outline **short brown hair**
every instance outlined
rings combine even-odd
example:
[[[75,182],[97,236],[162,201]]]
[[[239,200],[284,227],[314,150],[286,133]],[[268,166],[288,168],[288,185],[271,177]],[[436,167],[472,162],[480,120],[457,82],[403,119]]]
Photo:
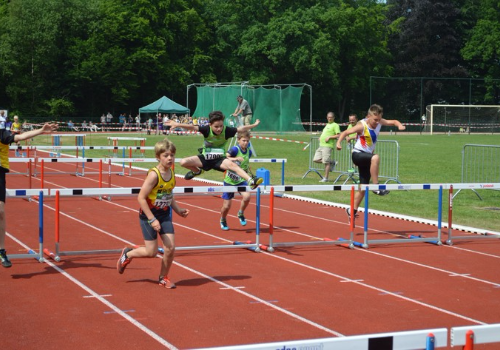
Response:
[[[383,107],[377,104],[372,104],[369,109],[368,112],[368,114],[373,115],[382,115],[383,113]]]
[[[174,154],[176,153],[176,148],[174,144],[166,138],[165,139],[158,141],[155,145],[155,155],[158,159],[159,158],[161,154],[167,151],[169,151]]]
[[[209,113],[209,123],[212,124],[217,121],[224,121],[225,118],[222,112],[220,111],[213,111]]]
[[[244,131],[239,131],[237,135],[237,138],[238,140],[242,138],[243,137],[245,137],[249,139],[251,138],[251,134],[249,130],[242,130]]]

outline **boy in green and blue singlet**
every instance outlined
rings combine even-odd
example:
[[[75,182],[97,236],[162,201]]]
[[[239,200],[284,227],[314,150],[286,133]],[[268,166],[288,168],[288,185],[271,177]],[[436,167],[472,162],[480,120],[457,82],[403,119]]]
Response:
[[[250,131],[243,131],[237,134],[238,144],[227,151],[227,159],[232,161],[239,165],[246,173],[251,173],[249,162],[253,152],[248,148],[250,141]],[[223,204],[221,210],[221,214],[220,225],[222,230],[228,230],[229,228],[227,224],[227,215],[231,207],[232,200],[234,197],[234,192],[225,192],[222,194]],[[247,186],[247,182],[233,171],[229,170],[225,172],[224,182],[224,186]],[[244,212],[250,201],[251,196],[249,192],[241,192],[242,199],[237,216],[242,226],[247,224]]]
[[[252,189],[256,188],[263,182],[262,178],[251,176],[242,169],[242,168],[232,161],[226,158],[226,147],[228,139],[234,137],[237,133],[249,130],[259,125],[260,121],[257,119],[255,123],[250,125],[241,126],[237,128],[233,127],[224,126],[224,121],[225,117],[221,111],[212,111],[209,115],[209,125],[201,126],[189,124],[184,124],[169,120],[167,124],[173,128],[179,127],[188,130],[200,132],[204,137],[204,142],[201,154],[185,158],[180,161],[180,165],[190,170],[185,176],[185,180],[190,180],[196,176],[200,175],[202,172],[214,169],[223,172],[229,170],[235,173],[247,182]]]

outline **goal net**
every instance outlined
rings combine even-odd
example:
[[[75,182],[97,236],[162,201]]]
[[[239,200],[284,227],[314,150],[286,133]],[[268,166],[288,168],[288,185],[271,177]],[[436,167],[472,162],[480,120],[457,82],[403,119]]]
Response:
[[[436,133],[491,133],[500,132],[500,105],[439,105],[435,104],[426,106],[426,114],[422,118],[422,132],[427,132],[431,134]]]

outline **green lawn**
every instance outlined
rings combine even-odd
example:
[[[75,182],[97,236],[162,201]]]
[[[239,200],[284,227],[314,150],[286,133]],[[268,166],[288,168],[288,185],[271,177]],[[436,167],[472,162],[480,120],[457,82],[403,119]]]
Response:
[[[461,177],[462,149],[465,144],[500,145],[500,135],[416,135],[403,133],[399,135],[381,135],[380,140],[397,140],[400,146],[399,165],[399,178],[402,183],[460,183]],[[500,231],[500,191],[492,190],[484,190],[478,191],[483,199],[482,201],[470,190],[463,190],[453,201],[453,220],[455,224]],[[253,139],[252,142],[259,158],[287,158],[285,184],[300,184],[317,185],[319,177],[311,172],[304,180],[302,177],[308,169],[309,150],[303,152],[304,144],[257,139]],[[430,219],[437,219],[438,191],[414,191],[392,191],[390,195],[385,197],[370,196],[370,208]],[[177,147],[177,158],[195,155],[202,142],[202,136],[181,136],[174,135],[168,137]],[[349,192],[319,192],[299,193],[294,194],[335,202],[349,204]],[[108,145],[107,137],[114,136],[137,137],[146,137],[146,135],[133,133],[115,135],[94,133],[86,136],[86,145]],[[257,167],[265,167],[271,171],[271,184],[281,184],[281,164],[254,163],[254,174]],[[265,135],[289,140],[310,141],[311,134]],[[213,180],[222,181],[222,174],[216,171],[205,173],[202,177]],[[165,136],[147,135],[146,146],[154,146],[155,142]],[[109,154],[109,151],[86,151],[86,157],[98,157]],[[40,136],[35,140],[37,144],[51,144],[51,138],[47,136]],[[444,193],[443,220],[447,221],[447,193]],[[134,141],[119,141],[119,145],[134,145]],[[74,145],[74,140],[63,140],[63,145]],[[177,167],[176,172],[184,174],[187,170]],[[146,157],[154,157],[153,151],[147,151]],[[253,135],[260,135],[257,131]]]

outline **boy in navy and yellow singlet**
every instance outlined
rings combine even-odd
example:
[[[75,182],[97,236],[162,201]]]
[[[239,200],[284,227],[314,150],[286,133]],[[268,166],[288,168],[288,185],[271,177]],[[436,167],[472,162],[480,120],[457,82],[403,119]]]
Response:
[[[398,120],[389,120],[383,119],[383,108],[379,105],[373,104],[369,109],[366,117],[353,127],[348,129],[341,133],[336,146],[338,150],[342,149],[342,140],[347,136],[353,133],[357,134],[356,142],[352,152],[352,161],[358,167],[360,184],[369,184],[371,178],[374,184],[378,184],[378,179],[380,159],[379,155],[374,153],[375,147],[381,127],[382,126],[397,126],[399,130],[405,130],[405,126],[401,124]],[[365,190],[359,190],[355,193],[354,202],[354,217],[356,217],[358,208],[365,195]],[[386,190],[373,191],[375,194],[383,196],[390,192]],[[351,213],[348,207],[346,211],[350,222]]]
[[[248,148],[250,141],[250,131],[243,131],[237,133],[238,144],[227,151],[227,159],[236,163],[247,173],[251,173],[249,162],[253,152]],[[227,224],[227,215],[231,207],[232,200],[234,197],[234,192],[225,192],[222,194],[223,204],[221,211],[220,227],[224,230],[228,230],[229,228]],[[225,172],[224,182],[224,186],[247,186],[247,182],[237,174],[234,172],[229,170]],[[242,199],[237,216],[242,226],[247,224],[244,212],[250,201],[251,196],[249,192],[241,192]]]
[[[5,127],[6,119],[2,113],[0,113],[0,261],[3,267],[11,267],[12,265],[6,254],[5,245],[5,211],[6,189],[6,173],[10,170],[9,161],[9,145],[14,142],[17,142],[32,138],[44,133],[50,133],[56,131],[59,125],[55,124],[50,124],[48,123],[44,124],[42,128],[26,132],[22,134],[13,134]]]
[[[121,275],[133,258],[152,258],[156,257],[158,250],[158,234],[162,240],[164,252],[160,270],[159,281],[160,286],[171,289],[177,287],[168,279],[168,274],[174,259],[175,244],[174,235],[174,228],[172,223],[171,210],[175,211],[178,215],[185,218],[189,215],[189,210],[181,208],[177,205],[173,195],[173,190],[175,186],[175,175],[172,168],[174,164],[176,148],[173,143],[166,139],[155,144],[155,155],[159,162],[157,166],[150,169],[138,195],[138,201],[140,205],[139,218],[141,228],[145,243],[145,245],[134,249],[126,247],[122,251],[122,253],[117,263],[117,270]]]
[[[235,136],[237,132],[247,131],[259,125],[260,121],[258,118],[254,124],[241,126],[237,128],[224,126],[224,121],[225,117],[221,111],[212,111],[209,115],[209,125],[203,126],[188,124],[184,124],[169,120],[167,124],[173,129],[178,127],[189,130],[200,132],[204,137],[204,144],[200,155],[185,158],[180,161],[180,165],[190,170],[185,176],[185,180],[190,180],[196,176],[200,175],[203,171],[207,171],[213,169],[223,172],[229,170],[235,173],[245,180],[252,189],[254,189],[263,182],[262,178],[249,175],[235,163],[226,158],[226,148],[227,140]]]

